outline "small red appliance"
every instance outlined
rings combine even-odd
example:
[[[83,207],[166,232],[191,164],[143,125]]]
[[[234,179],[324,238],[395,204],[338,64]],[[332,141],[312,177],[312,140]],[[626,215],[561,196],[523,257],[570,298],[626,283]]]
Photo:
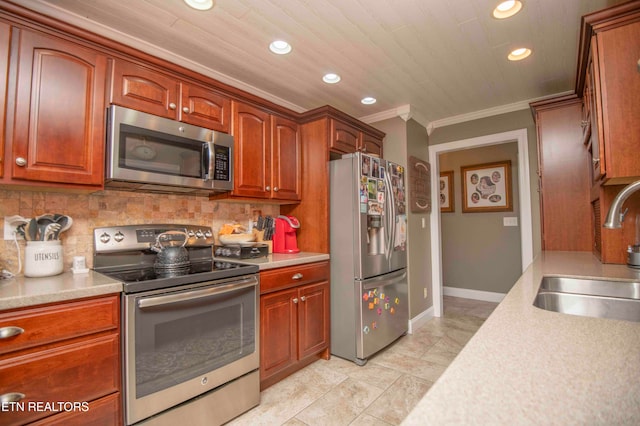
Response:
[[[297,245],[296,231],[300,228],[300,224],[296,217],[280,215],[276,218],[275,231],[273,238],[273,253],[298,253],[300,250]]]

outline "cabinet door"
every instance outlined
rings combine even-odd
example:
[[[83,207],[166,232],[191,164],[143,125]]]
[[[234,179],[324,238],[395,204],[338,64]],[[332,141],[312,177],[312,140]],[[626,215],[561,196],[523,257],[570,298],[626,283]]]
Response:
[[[362,132],[361,143],[358,150],[368,154],[375,155],[382,158],[382,151],[383,141],[377,138]]]
[[[640,75],[637,64],[640,57],[640,20],[604,31],[597,34],[597,57],[601,87],[602,104],[603,140],[605,160],[602,160],[606,169],[603,173],[607,179],[640,176],[640,160],[638,154],[640,143],[640,103],[637,98],[640,91]],[[636,18],[640,17],[639,13]]]
[[[215,92],[211,91],[199,86],[186,84],[181,84],[181,103],[180,120],[184,122],[218,131],[226,133],[230,133],[231,103],[229,99]]]
[[[291,289],[268,294],[260,297],[260,364],[261,381],[283,369],[294,364],[297,360],[297,310],[294,301],[297,297],[297,289]]]
[[[327,347],[329,343],[329,283],[326,281],[319,283],[310,285],[300,288],[299,292],[298,315],[299,360],[309,355],[315,354]]]
[[[360,131],[344,123],[331,118],[330,123],[331,129],[330,142],[330,150],[339,153],[343,153],[343,154],[356,152],[360,144]]]
[[[293,121],[274,116],[272,122],[272,172],[273,198],[288,200],[300,200],[301,176],[301,145],[298,125]]]
[[[5,120],[5,115],[6,95],[8,71],[9,48],[10,38],[10,26],[4,22],[0,22],[0,99],[3,99],[0,103],[0,119],[4,124]],[[1,130],[0,135],[0,177],[2,177],[4,173],[5,143],[5,132]]]
[[[270,169],[271,145],[270,118],[269,114],[257,108],[237,102],[233,102],[234,135],[235,143],[234,163],[235,167],[233,195],[260,198],[269,198],[271,193]]]
[[[21,29],[13,43],[17,52],[17,87],[14,122],[12,178],[19,179],[76,184],[99,185],[103,183],[104,156],[106,57],[99,53],[67,41]]]
[[[177,80],[159,72],[127,61],[115,60],[113,64],[111,88],[111,103],[134,109],[151,114],[172,119],[178,119],[178,108],[180,84]]]

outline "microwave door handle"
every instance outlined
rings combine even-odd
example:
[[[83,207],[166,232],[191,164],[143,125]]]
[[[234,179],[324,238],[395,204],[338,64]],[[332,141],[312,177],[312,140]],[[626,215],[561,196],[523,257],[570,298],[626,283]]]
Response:
[[[208,140],[203,146],[203,150],[207,152],[203,156],[204,170],[206,170],[206,173],[204,177],[205,181],[209,180],[213,180],[214,172],[215,161],[214,156],[214,142]]]

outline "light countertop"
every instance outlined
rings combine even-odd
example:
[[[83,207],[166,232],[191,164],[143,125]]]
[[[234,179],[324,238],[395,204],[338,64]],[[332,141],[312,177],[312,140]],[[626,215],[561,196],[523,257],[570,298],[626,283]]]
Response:
[[[55,276],[35,278],[29,278],[22,276],[9,279],[0,280],[0,311],[2,310],[62,301],[122,292],[122,283],[91,270],[87,273],[75,274],[69,271]]]
[[[264,270],[284,267],[329,260],[329,254],[306,252],[302,252],[294,254],[287,254],[277,253],[269,254],[268,256],[254,259],[224,259],[231,261],[245,264],[258,265],[260,270]],[[219,260],[223,258],[215,258]]]
[[[543,252],[522,275],[511,290],[402,424],[407,425],[514,425],[549,425],[614,425],[640,424],[640,323],[578,316],[545,311],[532,305],[543,275],[558,275],[595,278],[603,277],[625,280],[639,280],[640,273],[625,266],[601,264],[590,252]]]
[[[29,278],[21,276],[10,279],[0,280],[0,311],[9,309],[96,296],[122,292],[122,283],[99,273],[90,270],[85,274],[74,274],[70,271],[54,276],[38,278]],[[262,270],[322,261],[330,259],[328,254],[303,252],[296,254],[274,254],[258,259],[247,259],[239,260],[231,259],[235,262],[256,265]]]

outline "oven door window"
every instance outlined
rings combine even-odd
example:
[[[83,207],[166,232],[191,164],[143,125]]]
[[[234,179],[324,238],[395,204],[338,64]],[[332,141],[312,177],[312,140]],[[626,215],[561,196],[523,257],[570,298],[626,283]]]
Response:
[[[135,312],[135,377],[136,397],[140,398],[215,370],[255,352],[256,330],[256,286],[218,293],[208,294],[215,286],[199,289],[137,298]]]
[[[198,178],[203,178],[204,148],[205,144],[197,143],[192,140],[124,124],[120,124],[119,155],[118,163],[120,168],[185,177]]]

